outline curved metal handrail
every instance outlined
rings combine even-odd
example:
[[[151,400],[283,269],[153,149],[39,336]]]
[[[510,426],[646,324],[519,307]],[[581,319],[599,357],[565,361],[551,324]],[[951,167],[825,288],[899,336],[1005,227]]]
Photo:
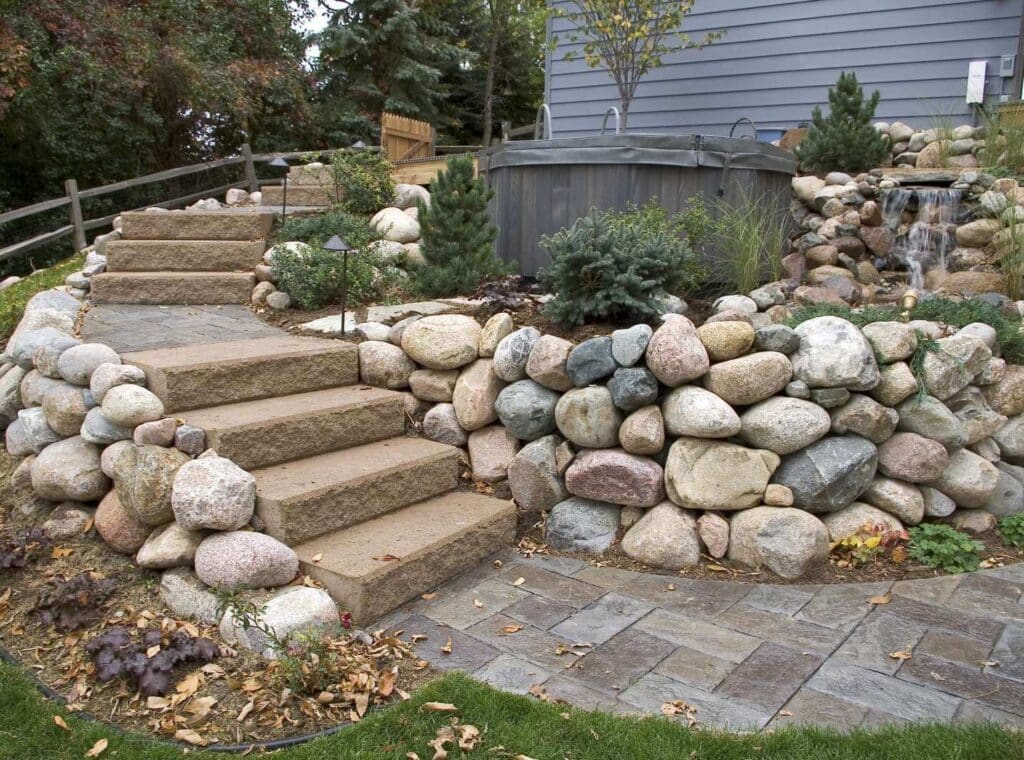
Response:
[[[602,136],[606,134],[606,129],[609,115],[614,113],[615,121],[615,134],[617,135],[621,134],[621,122],[619,110],[615,106],[611,106],[606,110],[602,121],[601,132]]]
[[[551,124],[551,112],[549,107],[546,103],[542,103],[538,109],[535,121],[534,138],[536,140],[542,139],[542,126],[546,127],[546,134],[543,139],[553,139],[553,132]],[[544,117],[542,122],[542,116]]]
[[[730,138],[734,137],[734,133],[737,126],[745,121],[750,126],[754,134],[751,136],[745,136],[739,139],[757,139],[757,129],[755,123],[749,118],[744,116],[737,119],[733,124],[729,134]]]

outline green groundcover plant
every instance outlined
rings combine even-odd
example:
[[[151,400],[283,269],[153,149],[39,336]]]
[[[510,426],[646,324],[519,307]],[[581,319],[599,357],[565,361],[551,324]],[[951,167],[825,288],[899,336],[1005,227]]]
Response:
[[[1001,518],[998,523],[997,528],[1000,535],[1006,543],[1017,548],[1024,549],[1024,513],[1018,513]]]
[[[980,563],[980,552],[985,548],[982,543],[948,525],[933,523],[923,523],[908,530],[910,541],[908,552],[909,557],[918,562],[954,574],[977,570]]]

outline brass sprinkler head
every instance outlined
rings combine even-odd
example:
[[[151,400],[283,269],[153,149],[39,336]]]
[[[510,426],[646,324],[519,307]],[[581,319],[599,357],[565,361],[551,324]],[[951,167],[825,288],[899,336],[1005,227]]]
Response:
[[[916,290],[912,289],[907,289],[902,296],[902,303],[903,311],[901,315],[901,320],[904,322],[908,322],[910,318],[910,312],[917,305],[919,296]]]

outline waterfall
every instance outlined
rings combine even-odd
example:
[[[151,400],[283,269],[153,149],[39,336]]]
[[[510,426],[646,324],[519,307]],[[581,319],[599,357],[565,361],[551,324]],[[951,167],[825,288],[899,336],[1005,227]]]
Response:
[[[923,290],[925,273],[932,268],[945,269],[947,252],[956,244],[951,232],[955,223],[961,195],[960,190],[918,187],[914,188],[899,188],[886,191],[882,197],[883,222],[893,233],[895,238],[894,255],[907,268],[909,286],[919,290]],[[911,210],[916,200],[916,218],[908,225],[904,225],[902,219],[904,212]]]

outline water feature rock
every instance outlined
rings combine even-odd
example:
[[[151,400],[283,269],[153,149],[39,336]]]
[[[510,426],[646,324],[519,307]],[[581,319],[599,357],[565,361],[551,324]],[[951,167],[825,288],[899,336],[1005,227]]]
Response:
[[[1005,371],[1003,379],[996,383],[984,386],[982,390],[991,408],[995,411],[1008,417],[1012,417],[1024,413],[1024,366],[1014,365],[1007,365]]]
[[[422,425],[423,433],[428,439],[437,442],[459,447],[467,445],[468,433],[460,426],[454,405],[447,403],[440,403],[431,408],[424,416]]]
[[[545,543],[559,550],[582,551],[601,555],[610,547],[616,536],[620,520],[620,508],[612,504],[573,497],[555,505],[549,513],[545,528]]]
[[[658,381],[652,372],[644,367],[624,367],[616,370],[613,376],[607,385],[612,397],[613,403],[619,408],[627,411],[631,411],[653,403],[657,400],[659,389]]]
[[[732,407],[717,395],[705,389],[695,386],[682,386],[671,391],[664,400],[662,407],[666,428],[671,435],[701,438],[728,438],[739,434],[741,427],[740,417]]]
[[[937,441],[949,450],[963,446],[966,441],[966,434],[960,421],[949,408],[939,400],[931,396],[920,397],[915,395],[898,405],[897,410],[900,418],[896,428],[903,432],[911,432]]]
[[[555,407],[559,398],[559,394],[531,380],[520,380],[506,387],[499,393],[495,402],[495,408],[501,422],[517,439],[531,441],[551,433],[556,429],[555,418]]]
[[[848,402],[831,411],[831,428],[833,433],[840,435],[855,433],[864,437],[876,444],[881,444],[892,436],[900,417],[895,410],[882,405],[865,395],[853,394]]]
[[[830,540],[834,542],[841,541],[862,531],[868,532],[873,531],[876,526],[883,526],[884,531],[903,531],[903,526],[899,519],[888,512],[866,503],[855,502],[849,506],[841,510],[823,515],[821,519],[828,531]]]
[[[232,531],[209,535],[197,548],[194,560],[196,575],[207,585],[215,588],[238,589],[272,587],[284,585],[291,581],[298,571],[298,558],[292,549],[268,535],[251,531]]]
[[[981,509],[988,503],[999,484],[999,469],[976,454],[965,449],[959,449],[950,453],[947,466],[939,477],[928,484],[954,500],[959,507],[970,509]]]
[[[619,427],[622,421],[622,415],[613,404],[611,394],[605,386],[591,386],[586,388],[574,389],[567,392],[557,402],[555,413],[556,422],[559,430],[566,439],[579,446],[586,448],[607,448],[615,446]]]
[[[783,397],[772,397],[751,407],[739,418],[741,423],[740,438],[750,446],[771,451],[783,456],[808,446],[828,433],[830,426],[829,414],[816,404],[798,399]]]
[[[822,521],[800,509],[768,507],[757,507],[737,513],[730,521],[730,538],[728,559],[752,567],[765,567],[786,579],[798,578],[827,560],[829,549],[829,533]]]
[[[108,419],[100,407],[94,407],[87,412],[80,430],[82,437],[88,442],[100,445],[107,445],[122,441],[131,440],[133,435],[132,428],[128,426],[117,425]]]
[[[917,348],[917,340],[916,333],[909,325],[899,322],[877,322],[867,324],[862,328],[862,332],[874,350],[875,355],[878,361],[884,364],[889,364],[909,358]]]
[[[671,446],[665,468],[667,494],[672,501],[687,508],[731,511],[751,507],[760,503],[766,487],[779,463],[779,457],[771,451],[750,449],[730,443],[692,438],[679,438]]]
[[[620,449],[586,450],[580,453],[566,471],[565,484],[569,492],[576,496],[594,500],[598,499],[623,506],[652,507],[664,499],[664,474],[661,466],[651,459],[630,454]]]
[[[787,356],[777,352],[760,352],[712,365],[704,378],[704,385],[711,391],[733,406],[744,406],[756,403],[781,391],[792,378],[792,366]]]
[[[172,506],[172,489],[178,469],[190,460],[184,453],[174,449],[148,445],[142,446],[134,444],[125,448],[113,464],[113,478],[119,500],[139,522],[155,527],[173,520],[175,516]]]
[[[531,442],[524,446],[514,457],[508,469],[508,480],[512,495],[521,510],[528,512],[538,512],[548,510],[559,502],[567,499],[569,495],[562,478],[559,474],[557,466],[556,452],[559,440],[557,436],[549,435]]]
[[[509,468],[519,448],[519,442],[510,430],[500,425],[491,425],[470,433],[468,437],[468,449],[474,482],[496,483],[507,478]]]
[[[582,387],[596,382],[612,374],[618,367],[612,355],[612,340],[610,336],[600,336],[585,340],[570,351],[566,363],[566,371],[576,387]]]
[[[788,356],[797,350],[800,345],[800,338],[792,328],[779,324],[775,324],[758,328],[755,332],[753,347],[756,351],[765,352],[778,352]]]
[[[38,496],[54,502],[69,501],[86,502],[99,501],[110,489],[110,481],[100,468],[100,448],[76,436],[53,443],[40,451],[31,466],[31,478],[32,488]]]
[[[758,309],[757,304],[748,296],[738,295],[728,295],[720,297],[714,301],[713,306],[714,310],[718,313],[732,311],[749,314],[757,313]]]
[[[454,388],[459,374],[459,370],[440,370],[420,369],[412,372],[409,376],[409,385],[414,395],[421,400],[438,403],[451,401]]]
[[[665,444],[665,426],[661,410],[657,405],[651,405],[636,410],[625,419],[619,429],[618,434],[619,442],[623,449],[631,454],[650,456],[660,453]]]
[[[52,389],[45,394],[43,398],[42,408],[47,422],[50,428],[63,437],[78,435],[86,417],[91,399],[85,389],[67,384]]]
[[[254,514],[256,494],[256,479],[229,459],[217,456],[205,456],[185,462],[174,475],[171,501],[174,517],[182,528],[189,530],[236,530],[247,524]]]
[[[793,373],[796,378],[804,380],[811,387],[844,387],[850,390],[869,390],[879,383],[879,374],[872,347],[862,333],[852,323],[838,317],[822,316],[801,323],[795,330],[801,339],[801,346],[792,356]]]
[[[927,483],[939,477],[948,464],[948,454],[944,446],[938,442],[914,433],[902,432],[895,434],[878,447],[878,469],[883,475],[912,483]]]
[[[924,500],[919,488],[912,484],[885,477],[876,477],[872,483],[860,497],[862,501],[894,515],[905,525],[917,525],[923,518],[925,513]]]
[[[692,515],[668,501],[663,501],[646,512],[627,532],[623,538],[621,548],[626,555],[648,566],[675,570],[700,564],[700,544],[696,521]]]
[[[478,359],[461,372],[456,382],[452,396],[452,401],[460,426],[467,431],[477,430],[493,422],[498,419],[498,413],[495,407],[496,400],[505,383],[495,374],[493,361],[488,359]]]
[[[774,283],[769,283],[753,290],[749,293],[749,297],[755,302],[760,311],[765,311],[771,307],[777,305],[783,305],[786,301],[786,287],[784,282],[778,282]]]
[[[877,464],[877,451],[874,444],[856,435],[826,437],[797,452],[787,455],[775,472],[772,482],[788,486],[794,494],[794,506],[809,512],[834,512],[849,506],[874,480]]]
[[[494,364],[494,372],[499,378],[508,382],[512,382],[526,378],[526,368],[529,357],[535,345],[541,336],[540,331],[533,327],[523,327],[511,333],[500,341],[495,349],[493,358]]]
[[[687,318],[680,315],[666,315],[663,323],[653,334],[646,350],[646,359],[648,367],[660,382],[671,387],[675,387],[702,376],[708,370],[710,363],[706,350],[697,335],[692,323]]]
[[[513,332],[514,326],[512,317],[508,313],[502,312],[492,316],[484,325],[481,332],[479,346],[480,357],[492,357],[498,345],[502,340]]]
[[[89,387],[97,404],[102,404],[106,394],[111,388],[119,385],[130,384],[142,386],[146,384],[145,374],[141,368],[135,366],[109,362],[101,364],[94,369],[90,378]]]
[[[87,343],[71,347],[61,353],[57,366],[60,374],[67,382],[77,385],[89,387],[92,372],[99,366],[106,363],[119,364],[120,360],[118,354],[106,345],[98,343]]]
[[[807,175],[792,178],[792,190],[794,195],[803,203],[808,206],[813,208],[816,194],[826,186],[826,181],[812,175]]]
[[[711,362],[719,362],[737,358],[748,352],[753,344],[755,334],[754,329],[749,323],[738,321],[724,321],[708,323],[696,329],[697,335],[707,352]]]
[[[526,364],[526,374],[532,379],[544,386],[560,392],[569,390],[574,384],[566,369],[567,359],[574,345],[570,342],[552,335],[543,335],[534,344]]]
[[[205,531],[187,530],[177,523],[172,522],[154,529],[136,555],[135,560],[138,566],[151,569],[168,569],[178,567],[191,567],[197,548],[207,534]]]
[[[160,419],[164,413],[164,405],[157,396],[147,389],[131,384],[114,386],[105,395],[101,408],[106,418],[116,425],[133,428],[143,423]]]
[[[470,316],[454,314],[442,314],[425,317],[413,323],[406,328],[402,336],[402,347],[411,359],[428,368],[441,370],[458,368],[467,365],[478,357],[481,332],[481,326]]]
[[[638,324],[629,328],[616,330],[612,334],[612,356],[617,363],[624,367],[629,367],[634,365],[643,358],[649,342],[653,334],[653,330],[648,324]]]

